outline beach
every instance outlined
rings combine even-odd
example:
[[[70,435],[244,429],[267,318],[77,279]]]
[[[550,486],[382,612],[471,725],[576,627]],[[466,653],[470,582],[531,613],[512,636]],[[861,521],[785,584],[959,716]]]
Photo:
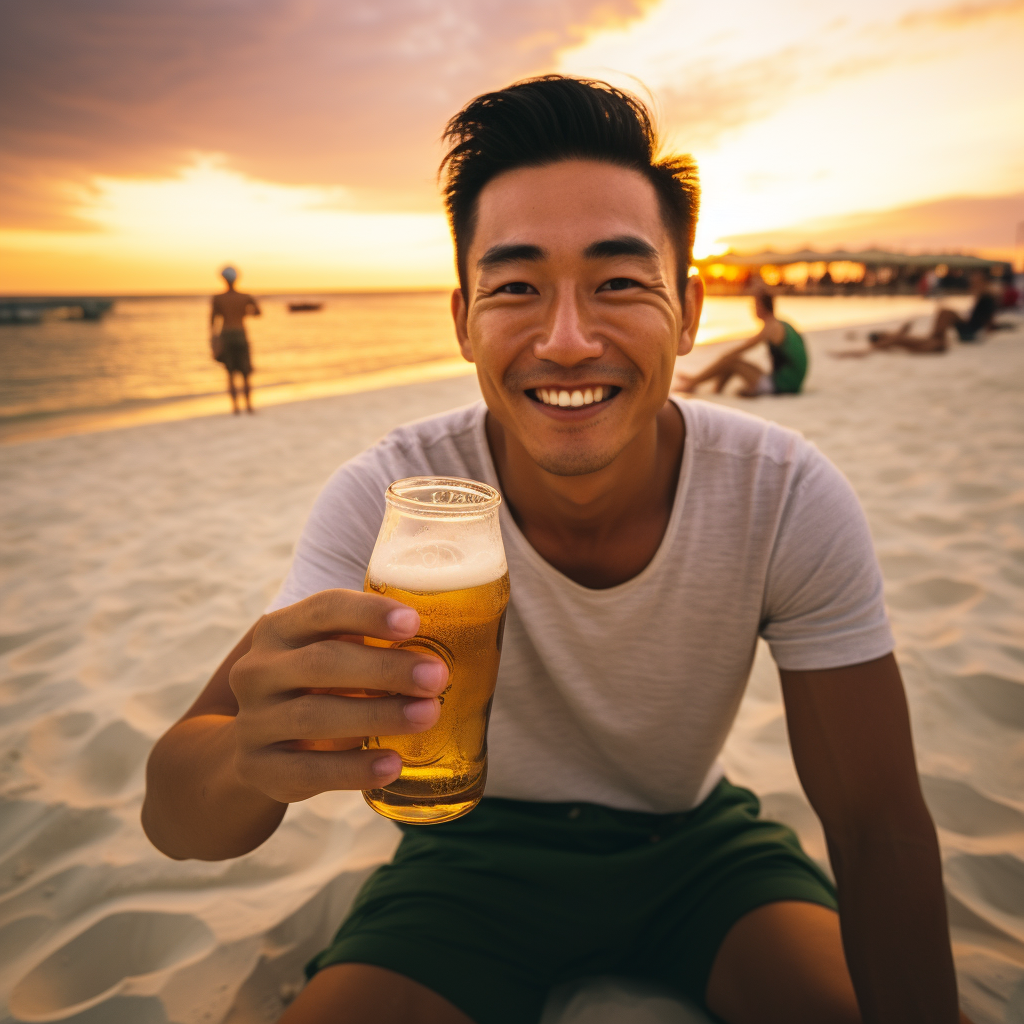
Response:
[[[70,1021],[86,1024],[270,1024],[301,986],[303,964],[329,940],[363,879],[396,847],[398,830],[366,808],[359,793],[328,793],[290,808],[278,833],[251,854],[223,864],[169,861],[149,844],[138,823],[147,753],[277,591],[312,500],[331,471],[396,425],[478,399],[475,377],[467,375],[272,405],[251,418],[211,415],[0,446],[4,478],[0,671],[0,1021]],[[838,325],[808,333],[812,370],[804,395],[714,399],[801,431],[846,473],[865,507],[884,572],[887,599],[907,688],[924,791],[939,831],[963,1007],[977,1024],[1024,1023],[1024,419],[1019,409],[1024,367],[1024,323],[1019,315],[1003,315],[1015,328],[928,358],[888,353],[840,360],[829,353],[864,346],[864,326]],[[792,767],[776,672],[761,643],[745,701],[723,756],[729,778],[761,795],[765,814],[794,826],[811,856],[826,863],[824,840]],[[653,1024],[703,1019],[660,995],[598,983],[552,1007],[545,1024]],[[709,344],[683,360],[696,367],[716,354]]]

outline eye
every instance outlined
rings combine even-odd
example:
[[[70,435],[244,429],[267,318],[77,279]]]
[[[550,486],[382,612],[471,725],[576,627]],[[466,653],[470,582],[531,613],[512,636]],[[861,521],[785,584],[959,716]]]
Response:
[[[641,286],[636,280],[620,277],[611,279],[600,286],[597,291],[619,291]]]
[[[536,294],[536,290],[532,286],[525,282],[518,281],[508,283],[496,289],[496,294],[510,294],[515,295]]]

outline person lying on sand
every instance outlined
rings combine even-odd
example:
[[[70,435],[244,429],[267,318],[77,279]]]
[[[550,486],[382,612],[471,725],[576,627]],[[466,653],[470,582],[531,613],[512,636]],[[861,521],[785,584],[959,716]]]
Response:
[[[834,353],[839,358],[851,358],[862,357],[876,351],[899,349],[915,354],[931,354],[945,352],[947,348],[947,332],[954,327],[961,342],[975,342],[983,332],[991,329],[997,303],[991,292],[987,276],[981,272],[975,272],[971,278],[971,291],[976,300],[966,320],[953,310],[942,308],[937,311],[930,334],[924,337],[914,337],[910,333],[914,321],[909,321],[895,332],[872,332],[867,336],[871,348],[846,352]]]
[[[150,755],[142,822],[151,840],[170,857],[215,860],[247,854],[275,832],[289,804],[329,790],[376,790],[396,782],[404,767],[395,751],[362,745],[365,737],[423,733],[436,723],[449,669],[428,652],[362,645],[366,636],[397,645],[418,635],[421,619],[407,605],[361,588],[392,480],[418,475],[478,478],[500,488],[511,594],[489,734],[489,774],[484,799],[467,815],[440,825],[406,825],[394,860],[369,877],[333,942],[306,968],[311,980],[284,1013],[281,1024],[523,1024],[538,1020],[553,985],[589,974],[635,975],[670,986],[728,1022],[954,1024],[958,1011],[937,840],[918,782],[905,697],[884,607],[882,581],[864,516],[845,477],[799,434],[726,407],[669,398],[674,361],[692,348],[704,298],[701,278],[688,276],[698,197],[696,169],[689,157],[657,158],[658,140],[642,102],[603,83],[547,75],[477,98],[448,123],[445,191],[460,275],[451,306],[460,350],[475,365],[484,401],[400,428],[338,470],[317,498],[281,591]],[[793,759],[827,837],[837,889],[785,826],[760,817],[756,795],[727,781],[717,760],[746,685],[759,635],[767,639],[780,670]]]
[[[695,391],[702,382],[715,380],[715,393],[721,393],[734,376],[742,377],[745,387],[737,393],[743,397],[755,397],[766,394],[799,393],[807,370],[808,360],[803,337],[789,324],[774,317],[773,297],[764,291],[754,295],[754,313],[764,324],[760,332],[714,362],[695,376],[677,372],[673,386],[674,391],[686,393]],[[772,372],[766,373],[758,366],[740,358],[741,354],[763,342],[767,343],[772,362]]]

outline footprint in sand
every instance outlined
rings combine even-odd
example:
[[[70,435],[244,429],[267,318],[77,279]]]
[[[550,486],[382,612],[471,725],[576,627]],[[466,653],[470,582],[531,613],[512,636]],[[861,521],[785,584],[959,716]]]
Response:
[[[936,823],[940,828],[963,835],[977,837],[1018,835],[1024,839],[1024,814],[1014,808],[986,797],[968,784],[960,781],[922,774],[921,782],[926,801]]]
[[[935,558],[913,553],[893,553],[889,554],[881,553],[878,558],[887,581],[901,580],[905,578],[926,572],[929,568],[934,568]]]
[[[152,745],[150,740],[123,721],[117,720],[107,725],[88,742],[79,756],[77,779],[85,788],[98,795],[109,796],[116,794],[140,771]]]
[[[195,699],[202,689],[205,679],[199,679],[191,682],[172,683],[151,691],[141,693],[130,699],[128,705],[136,705],[148,716],[154,716],[162,722],[171,722],[179,718]]]
[[[0,806],[0,834],[10,838],[10,845],[5,844],[0,862],[0,893],[5,893],[23,884],[44,867],[71,851],[111,835],[119,826],[119,820],[103,808],[72,808],[65,805],[49,806],[37,801],[11,801]]]
[[[9,1000],[10,1009],[15,1016],[28,1021],[67,1016],[85,1010],[116,993],[117,988],[126,980],[164,970],[197,958],[212,949],[216,940],[209,928],[198,918],[191,915],[156,912],[123,912],[106,916],[90,926],[30,970],[14,987]]]
[[[34,630],[12,634],[0,634],[0,655],[6,654],[11,651],[23,646],[60,627],[58,626],[47,626]]]
[[[949,607],[961,604],[979,596],[982,592],[980,588],[973,584],[943,577],[935,577],[928,579],[903,585],[887,596],[888,602],[895,607],[910,610],[926,610]]]
[[[986,673],[978,673],[971,675],[946,677],[952,687],[958,688],[968,702],[999,724],[1011,728],[1024,730],[1024,684],[1005,677]]]
[[[977,855],[962,854],[948,859],[943,870],[962,900],[967,895],[970,908],[980,913],[979,902],[996,911],[1002,926],[1010,925],[1012,934],[1024,940],[1024,862],[1009,854]],[[992,916],[984,912],[986,920]]]
[[[47,678],[48,672],[31,672],[11,677],[0,684],[0,699],[5,701],[16,699],[30,691],[40,682]]]

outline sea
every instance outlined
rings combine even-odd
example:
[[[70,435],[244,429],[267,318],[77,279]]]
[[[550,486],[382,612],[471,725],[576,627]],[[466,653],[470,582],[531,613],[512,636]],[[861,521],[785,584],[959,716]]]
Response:
[[[0,444],[227,410],[224,369],[212,360],[209,345],[209,296],[117,298],[110,312],[99,320],[86,320],[57,312],[34,324],[0,324]],[[451,323],[448,292],[260,296],[263,316],[248,321],[254,368],[254,402],[258,406],[473,372],[459,357]],[[935,302],[909,296],[782,297],[777,300],[777,313],[802,330],[873,323],[930,314]],[[697,342],[705,344],[751,335],[759,326],[747,297],[708,297]],[[299,302],[321,305],[317,311],[291,312],[288,305]]]

